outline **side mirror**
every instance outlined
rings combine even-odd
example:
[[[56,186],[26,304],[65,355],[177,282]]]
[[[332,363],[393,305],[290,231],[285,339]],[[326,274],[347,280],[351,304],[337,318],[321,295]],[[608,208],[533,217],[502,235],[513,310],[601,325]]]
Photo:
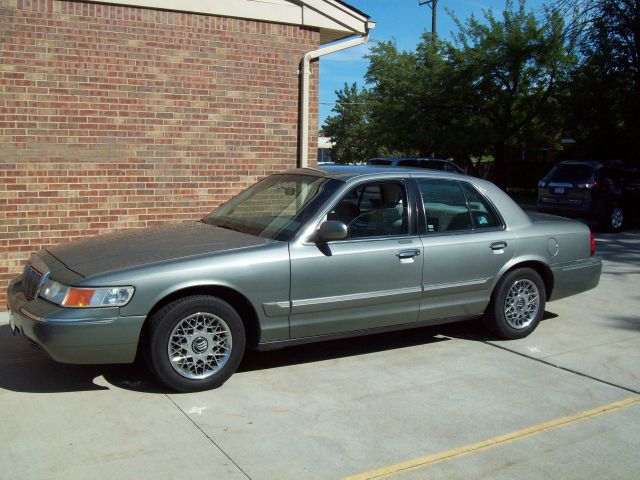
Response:
[[[348,234],[348,228],[346,224],[340,221],[330,220],[331,221],[326,221],[321,224],[319,229],[317,232],[316,239],[320,242],[325,242],[337,240],[342,240],[347,238]]]

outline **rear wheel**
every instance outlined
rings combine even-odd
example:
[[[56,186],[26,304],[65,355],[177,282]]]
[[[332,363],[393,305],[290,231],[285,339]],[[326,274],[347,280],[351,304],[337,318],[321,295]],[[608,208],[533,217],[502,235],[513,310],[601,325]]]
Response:
[[[170,303],[158,311],[149,319],[148,338],[146,356],[148,366],[161,383],[176,391],[186,392],[210,389],[219,387],[235,372],[243,356],[246,340],[243,323],[236,311],[227,302],[215,297],[198,295],[182,298]]]
[[[622,230],[624,223],[624,211],[621,206],[612,205],[606,212],[605,216],[603,220],[603,225],[608,231],[613,232],[618,232]]]
[[[546,292],[544,283],[538,273],[530,268],[519,268],[506,274],[498,283],[493,293],[491,301],[485,313],[484,322],[486,327],[494,333],[504,339],[514,339],[526,337],[534,331],[543,316],[546,302]]]

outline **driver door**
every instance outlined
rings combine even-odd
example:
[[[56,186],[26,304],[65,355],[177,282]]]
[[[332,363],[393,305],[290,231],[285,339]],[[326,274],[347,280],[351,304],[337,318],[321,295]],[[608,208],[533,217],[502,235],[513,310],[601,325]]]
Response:
[[[404,182],[397,180],[364,183],[355,186],[337,202],[327,215],[327,220],[339,220],[348,225],[349,234],[346,239],[319,244],[304,240],[290,243],[291,273],[291,296],[290,337],[297,338],[339,333],[413,322],[417,320],[421,295],[423,259],[421,241],[412,222],[415,216],[409,207]]]

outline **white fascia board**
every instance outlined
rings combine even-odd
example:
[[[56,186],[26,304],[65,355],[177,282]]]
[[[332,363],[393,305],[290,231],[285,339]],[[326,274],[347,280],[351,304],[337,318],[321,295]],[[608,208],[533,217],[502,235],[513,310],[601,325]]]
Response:
[[[342,26],[346,29],[356,33],[364,34],[367,30],[367,18],[352,10],[348,9],[341,4],[328,0],[299,0],[303,5],[331,19]]]
[[[364,34],[367,30],[367,19],[358,13],[333,0],[94,0],[95,2],[146,8],[197,13],[211,15],[246,19],[319,28],[323,30],[350,35],[357,34]]]
[[[302,11],[301,7],[287,1],[273,0],[210,0],[206,1],[200,0],[94,0],[95,2],[146,8],[175,11],[189,12],[219,16],[260,20],[277,23],[294,24],[302,25]]]

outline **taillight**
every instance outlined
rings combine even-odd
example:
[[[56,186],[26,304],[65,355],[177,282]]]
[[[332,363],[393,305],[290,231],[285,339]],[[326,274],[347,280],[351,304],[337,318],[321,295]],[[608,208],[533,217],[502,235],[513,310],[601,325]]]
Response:
[[[589,190],[594,189],[598,187],[598,183],[599,182],[595,181],[593,182],[592,182],[577,184],[577,188],[581,189],[585,189]]]
[[[592,257],[595,253],[596,247],[595,237],[593,233],[594,232],[590,230],[590,254]]]

